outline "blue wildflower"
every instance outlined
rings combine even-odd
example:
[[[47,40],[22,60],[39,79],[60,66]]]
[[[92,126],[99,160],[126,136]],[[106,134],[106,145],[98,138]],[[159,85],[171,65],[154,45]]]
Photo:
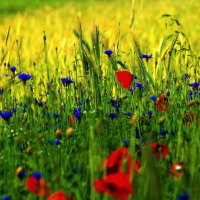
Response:
[[[143,85],[141,83],[137,82],[136,82],[134,86],[134,88],[139,87],[137,88],[142,89],[143,87]]]
[[[189,97],[189,100],[193,99],[193,95],[192,91],[189,91],[189,95],[188,93]]]
[[[177,200],[189,200],[189,193],[185,191],[183,194],[179,195],[178,194]]]
[[[79,120],[81,117],[81,112],[82,108],[80,107],[76,108],[74,110],[74,117]]]
[[[2,111],[1,116],[4,120],[9,120],[12,116],[12,112],[8,111],[4,112],[3,113]]]
[[[145,54],[141,54],[141,58],[147,59],[146,60],[148,63],[148,60],[152,58],[152,54],[149,55]]]
[[[132,115],[132,113],[130,112],[124,112],[123,114],[126,116],[131,117]]]
[[[36,172],[32,173],[32,175],[35,179],[39,180],[42,176],[43,175],[39,172]]]
[[[59,116],[59,114],[55,113],[53,114],[54,118],[58,118]]]
[[[104,53],[110,57],[113,53],[113,51],[111,50],[105,50]]]
[[[120,106],[120,100],[115,100],[111,99],[110,102],[111,105],[115,108],[116,108],[117,112],[119,110]]]
[[[75,82],[71,79],[69,78],[62,78],[60,79],[63,84],[64,86],[65,84],[65,86],[70,84]]]
[[[108,117],[112,119],[113,121],[114,118],[118,118],[116,113],[112,113],[108,114]]]
[[[76,108],[75,107],[74,112],[81,112],[82,108],[80,107]]]
[[[72,171],[75,175],[78,171],[78,168],[76,167],[74,167]]]
[[[160,130],[159,134],[160,132],[160,135],[165,135],[169,132],[166,130]]]
[[[150,109],[148,112],[149,117],[150,116],[152,115],[152,111]]]
[[[151,95],[151,100],[156,101],[157,99],[157,97],[153,95],[152,97]]]
[[[2,87],[0,90],[0,94],[3,94],[4,90]]]
[[[56,138],[55,144],[57,145],[61,144],[61,140],[57,139]]]
[[[26,174],[24,170],[22,170],[18,175],[19,178],[22,179],[24,178]]]
[[[11,200],[11,197],[9,196],[5,196],[4,198],[3,196],[1,200]]]
[[[32,76],[30,74],[22,73],[20,74],[18,74],[18,78],[24,82],[25,84],[27,80],[31,79]]]
[[[124,145],[125,147],[129,147],[130,141],[128,140],[124,140]]]
[[[194,88],[197,88],[199,86],[199,82],[195,82],[191,84],[188,85]]]
[[[16,70],[16,67],[14,66],[9,68],[12,73],[13,71],[13,74]]]
[[[17,108],[14,107],[13,109],[12,107],[12,111],[15,112],[17,111]]]

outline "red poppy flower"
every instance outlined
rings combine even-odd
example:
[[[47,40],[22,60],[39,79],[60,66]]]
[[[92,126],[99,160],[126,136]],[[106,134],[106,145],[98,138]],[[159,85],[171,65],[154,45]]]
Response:
[[[141,164],[140,160],[136,160],[136,162],[134,164],[134,171],[137,172],[138,172],[141,166]]]
[[[37,180],[34,176],[30,175],[25,184],[26,188],[30,191],[34,193],[36,196],[45,197],[45,198],[49,196],[51,192],[49,187],[42,178],[38,179]]]
[[[178,178],[182,176],[183,172],[184,172],[183,163],[178,163],[176,164],[172,164],[171,167],[171,173],[174,177]]]
[[[165,145],[160,143],[152,143],[151,146],[152,151],[154,155],[158,157],[158,158],[163,157],[163,158],[167,156],[169,152],[169,148]]]
[[[126,89],[130,88],[131,82],[132,82],[133,76],[130,72],[126,71],[117,71],[116,73],[117,79],[122,85],[122,87]]]
[[[130,177],[132,165],[132,159],[130,154],[126,148],[120,148],[111,153],[109,157],[108,157],[106,161],[103,161],[104,167],[106,167],[107,176],[114,173],[123,172],[123,164],[126,160],[127,162],[127,168],[126,172],[123,173],[129,177]]]
[[[47,200],[73,200],[74,199],[73,196],[67,196],[63,191],[59,191],[57,192],[56,192],[50,195]]]
[[[121,173],[114,173],[116,174],[111,174],[102,179],[99,179],[95,180],[94,185],[96,192],[106,193],[107,194],[113,197],[117,198],[121,200],[128,200],[128,196],[133,193],[133,189],[131,183],[129,179],[125,174]]]
[[[160,100],[155,100],[156,108],[157,106],[158,110],[167,112],[169,108],[168,100],[165,96],[164,94],[160,94],[158,95],[159,99]]]

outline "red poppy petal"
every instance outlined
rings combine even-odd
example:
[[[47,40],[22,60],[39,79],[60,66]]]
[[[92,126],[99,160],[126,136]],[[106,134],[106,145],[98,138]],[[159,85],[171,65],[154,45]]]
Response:
[[[50,194],[52,195],[48,197],[48,200],[73,200],[74,199],[73,196],[67,196],[63,191],[60,191],[56,192],[52,194]]]
[[[49,187],[41,177],[38,181],[35,177],[31,176],[29,176],[29,177],[26,182],[25,185],[28,190],[32,192],[37,196],[45,197],[49,196],[50,192],[51,192]]]
[[[133,76],[130,72],[126,71],[117,71],[116,73],[117,79],[122,85],[122,87],[127,89],[131,87],[130,86],[132,81]]]

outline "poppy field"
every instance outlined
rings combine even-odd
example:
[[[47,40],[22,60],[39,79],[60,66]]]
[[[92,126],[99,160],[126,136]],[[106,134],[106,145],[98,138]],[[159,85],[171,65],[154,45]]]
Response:
[[[200,26],[197,22],[200,14],[196,9],[199,1],[192,1],[178,0],[173,2],[169,0],[161,1],[113,0],[109,1],[79,0],[36,1],[28,5],[25,0],[11,1],[2,0],[0,4],[0,163],[0,200],[146,200],[200,200],[200,85],[200,59],[199,34]]]

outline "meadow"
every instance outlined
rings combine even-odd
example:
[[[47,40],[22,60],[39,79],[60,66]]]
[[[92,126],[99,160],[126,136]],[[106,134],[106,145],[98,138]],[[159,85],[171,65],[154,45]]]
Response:
[[[34,1],[29,4],[24,0],[12,1],[1,0],[0,5],[0,160],[0,199],[5,200],[33,200],[37,199],[56,200],[109,200],[113,199],[126,200],[200,200],[200,194],[199,188],[200,182],[200,121],[199,116],[200,108],[199,103],[200,95],[199,90],[200,74],[199,65],[200,58],[199,54],[200,26],[198,22],[200,14],[197,10],[198,6],[198,0],[187,1],[183,0],[165,1],[152,0],[148,1],[128,1],[112,0],[108,1],[80,0]]]

